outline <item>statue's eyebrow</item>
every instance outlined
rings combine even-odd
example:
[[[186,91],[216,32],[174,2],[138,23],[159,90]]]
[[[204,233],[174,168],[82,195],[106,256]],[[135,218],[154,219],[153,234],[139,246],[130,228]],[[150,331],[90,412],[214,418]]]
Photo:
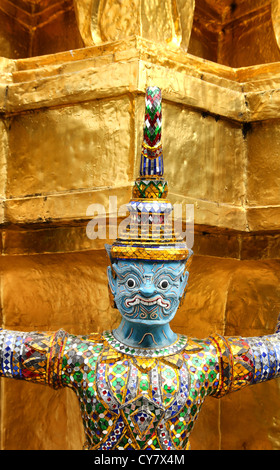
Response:
[[[161,264],[155,263],[152,268],[151,271],[155,273],[156,274],[158,270],[164,268],[165,264],[164,266],[164,263]]]
[[[120,263],[118,263],[113,265],[113,268],[116,273],[119,277],[124,277],[128,275],[133,273],[141,277],[142,277],[144,272],[143,267],[136,265],[136,263],[132,263],[128,266],[129,265],[123,265]]]
[[[113,265],[113,269],[119,278],[124,278],[130,274],[134,274],[142,279],[145,274],[145,270],[142,263],[133,263],[133,262],[129,265],[126,264],[124,265],[120,262]],[[171,277],[175,281],[183,274],[185,267],[183,264],[179,267],[175,267],[167,266],[166,263],[159,264],[155,263],[150,271],[153,273],[153,279],[157,279],[161,275],[165,274]]]
[[[185,268],[183,264],[178,270],[178,267],[169,267],[165,265],[160,265],[158,269],[157,269],[155,273],[154,278],[156,278],[160,275],[164,275],[165,274],[170,276],[173,280],[177,280],[183,273]],[[161,271],[163,272],[158,272]]]

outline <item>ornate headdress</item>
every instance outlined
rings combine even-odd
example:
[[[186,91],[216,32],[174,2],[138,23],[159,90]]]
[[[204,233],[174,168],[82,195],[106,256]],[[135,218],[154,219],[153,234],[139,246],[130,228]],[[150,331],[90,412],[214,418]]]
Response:
[[[191,253],[182,237],[175,236],[172,215],[173,205],[166,199],[168,192],[167,182],[164,178],[163,155],[161,139],[162,115],[162,105],[161,90],[157,87],[150,87],[146,89],[145,104],[145,116],[140,169],[140,174],[135,182],[132,193],[132,198],[127,206],[130,213],[129,223],[111,247],[110,254],[112,260],[119,259],[164,260],[187,260]]]

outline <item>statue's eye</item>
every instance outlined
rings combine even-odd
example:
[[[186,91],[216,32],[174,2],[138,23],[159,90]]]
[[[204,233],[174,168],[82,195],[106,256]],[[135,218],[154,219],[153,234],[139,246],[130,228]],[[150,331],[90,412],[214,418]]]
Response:
[[[135,280],[133,278],[129,278],[126,282],[127,287],[130,288],[134,288],[136,284]]]
[[[162,289],[167,289],[169,285],[169,282],[165,279],[161,280],[159,283],[159,287]]]

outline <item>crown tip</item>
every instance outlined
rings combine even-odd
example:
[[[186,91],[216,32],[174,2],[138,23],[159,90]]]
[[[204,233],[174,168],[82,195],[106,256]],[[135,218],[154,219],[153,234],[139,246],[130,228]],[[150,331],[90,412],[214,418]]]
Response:
[[[161,139],[162,119],[162,100],[161,89],[156,86],[151,86],[146,89],[145,102],[145,112],[144,127],[141,159],[140,172],[140,176],[163,176],[163,160]]]

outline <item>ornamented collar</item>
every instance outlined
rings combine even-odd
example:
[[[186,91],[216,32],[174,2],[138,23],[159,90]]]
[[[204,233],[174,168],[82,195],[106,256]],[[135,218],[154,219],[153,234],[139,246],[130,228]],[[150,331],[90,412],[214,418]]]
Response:
[[[186,348],[188,342],[188,338],[183,335],[178,335],[177,339],[174,343],[167,347],[155,348],[143,348],[127,346],[116,339],[111,331],[105,331],[103,334],[104,339],[107,341],[112,348],[120,353],[131,356],[136,357],[154,358],[158,358],[175,355]]]

